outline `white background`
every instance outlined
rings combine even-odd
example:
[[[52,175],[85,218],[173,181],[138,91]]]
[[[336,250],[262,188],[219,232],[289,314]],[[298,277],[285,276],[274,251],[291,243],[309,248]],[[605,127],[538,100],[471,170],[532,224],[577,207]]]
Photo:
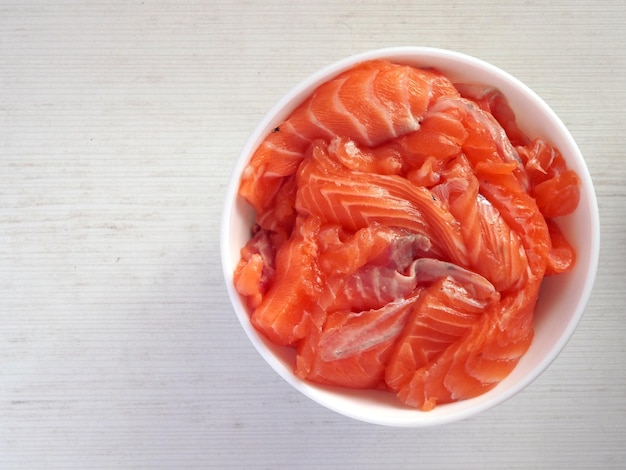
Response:
[[[0,468],[186,468],[483,468],[620,468],[626,460],[626,285],[626,181],[624,124],[626,120],[626,8],[621,1],[389,1],[321,0],[314,2],[264,1],[1,1],[0,11]],[[526,82],[555,109],[577,140],[595,182],[601,212],[602,246],[597,283],[582,322],[560,357],[525,391],[486,414],[454,424],[427,429],[395,429],[359,423],[329,411],[295,392],[266,365],[247,340],[228,302],[219,261],[219,223],[223,196],[234,162],[248,135],[265,113],[286,91],[314,71],[352,53],[398,44],[449,48],[488,60]]]

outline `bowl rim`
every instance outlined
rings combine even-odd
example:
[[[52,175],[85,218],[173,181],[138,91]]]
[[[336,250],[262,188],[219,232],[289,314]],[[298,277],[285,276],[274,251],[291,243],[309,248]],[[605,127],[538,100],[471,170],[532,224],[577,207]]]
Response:
[[[249,135],[234,164],[226,191],[220,223],[220,251],[223,274],[231,304],[240,323],[250,341],[261,356],[275,372],[298,391],[315,402],[342,415],[367,423],[398,427],[419,427],[451,423],[477,415],[497,406],[519,393],[537,379],[560,354],[573,335],[579,324],[592,292],[597,273],[600,245],[600,222],[596,194],[586,162],[572,135],[551,107],[529,87],[511,74],[488,62],[467,54],[447,49],[419,46],[398,46],[370,50],[351,55],[326,65],[299,82],[283,95],[267,112]],[[432,411],[424,412],[407,408],[391,416],[368,416],[337,404],[332,388],[310,383],[297,378],[268,348],[268,343],[252,326],[245,308],[232,282],[232,266],[227,261],[232,252],[230,232],[234,208],[239,204],[237,193],[241,172],[249,160],[251,153],[270,128],[281,119],[276,116],[286,116],[309,95],[312,89],[360,62],[374,59],[385,59],[409,63],[438,64],[455,62],[457,67],[463,65],[489,72],[490,77],[517,89],[525,99],[530,98],[558,129],[558,133],[566,139],[578,165],[577,171],[582,182],[581,201],[585,195],[590,217],[590,239],[588,269],[575,311],[560,336],[543,359],[529,372],[511,386],[499,393],[491,393],[499,387],[478,397],[453,403],[440,405]],[[443,407],[450,412],[443,413],[434,411]]]

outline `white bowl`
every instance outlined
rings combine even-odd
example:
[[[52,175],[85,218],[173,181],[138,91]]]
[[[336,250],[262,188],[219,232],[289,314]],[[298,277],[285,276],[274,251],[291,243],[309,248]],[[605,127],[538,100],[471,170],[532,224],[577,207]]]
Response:
[[[413,427],[441,424],[468,418],[491,408],[514,396],[538,377],[553,361],[564,347],[578,325],[591,293],[597,269],[600,233],[598,208],[592,182],[581,152],[566,127],[548,105],[523,83],[495,66],[466,55],[446,50],[420,47],[400,47],[370,51],[343,59],[317,72],[291,90],[269,111],[249,137],[236,163],[226,195],[221,228],[221,256],[226,285],[235,312],[250,341],[271,367],[294,388],[325,407],[352,418],[366,422],[390,426]],[[233,285],[233,272],[240,257],[240,248],[247,242],[254,217],[253,212],[237,194],[241,173],[253,152],[268,132],[289,116],[293,110],[321,84],[362,61],[379,58],[420,67],[436,67],[454,81],[479,83],[496,87],[503,92],[515,112],[521,129],[531,136],[545,139],[560,149],[569,167],[577,172],[582,182],[579,206],[573,214],[559,221],[562,230],[577,252],[577,263],[572,271],[544,280],[535,316],[535,337],[531,346],[511,374],[494,388],[481,396],[448,404],[442,404],[427,412],[410,409],[400,403],[392,393],[334,388],[307,382],[296,377],[293,372],[294,351],[290,348],[278,347],[260,335],[251,325],[248,312]]]

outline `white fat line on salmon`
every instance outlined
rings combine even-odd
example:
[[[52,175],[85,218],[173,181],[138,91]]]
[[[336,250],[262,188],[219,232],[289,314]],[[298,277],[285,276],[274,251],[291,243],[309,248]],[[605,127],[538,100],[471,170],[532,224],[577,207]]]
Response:
[[[432,258],[421,258],[414,261],[410,268],[410,275],[415,277],[417,283],[428,283],[442,278],[449,277],[453,279],[460,284],[478,300],[488,299],[498,292],[490,281],[484,277],[474,272],[452,263]]]
[[[273,142],[265,141],[261,144],[265,147],[275,152],[294,157],[303,157],[303,153],[298,151],[288,149],[282,146],[277,145]]]
[[[338,89],[336,89],[332,96],[332,103],[335,107],[355,129],[359,134],[359,136],[351,135],[349,137],[369,146],[372,146],[372,142],[370,138],[368,130],[364,124],[350,111],[349,111],[340,98],[340,90],[347,80],[343,79]]]
[[[351,329],[352,334],[348,336],[345,331],[339,328],[324,332],[319,344],[320,359],[327,362],[344,359],[363,352],[399,335],[404,327],[406,318],[417,297],[413,297],[390,303],[380,309],[366,311],[355,313],[348,313],[348,320],[368,316],[373,317],[372,321],[365,322],[358,328]],[[390,320],[392,324],[380,327]]]
[[[272,157],[279,160],[284,163],[284,164],[278,168],[283,168],[283,171],[272,171],[268,169],[273,166],[271,164],[267,165],[267,169],[264,173],[264,177],[281,177],[290,175],[295,173],[299,164],[304,157],[303,153],[287,149],[283,147],[279,146],[272,142],[266,141],[262,145],[267,149],[273,153]]]
[[[365,84],[366,91],[368,96],[367,100],[375,102],[376,109],[380,110],[381,114],[384,114],[385,120],[388,124],[390,139],[394,139],[398,137],[398,132],[394,125],[394,121],[393,117],[394,111],[393,107],[390,108],[388,104],[384,103],[377,95],[374,90],[374,84],[381,71],[377,70],[368,79]]]
[[[306,109],[306,116],[311,124],[321,131],[321,132],[325,134],[323,137],[329,139],[333,137],[335,133],[319,121],[319,120],[313,111],[311,105],[313,101],[310,101]],[[312,141],[315,139],[308,138],[307,141]]]
[[[409,73],[404,73],[402,76],[403,81],[400,88],[403,93],[403,104],[406,110],[406,127],[401,129],[400,130],[399,135],[407,134],[411,132],[419,130],[421,124],[422,115],[416,115],[411,106],[408,81],[409,77]],[[432,84],[430,87],[428,102],[432,102]]]
[[[290,119],[288,120],[284,122],[278,127],[275,129],[279,129],[281,133],[282,132],[293,135],[299,138],[305,142],[309,142],[310,138],[306,136],[300,131],[296,128]]]

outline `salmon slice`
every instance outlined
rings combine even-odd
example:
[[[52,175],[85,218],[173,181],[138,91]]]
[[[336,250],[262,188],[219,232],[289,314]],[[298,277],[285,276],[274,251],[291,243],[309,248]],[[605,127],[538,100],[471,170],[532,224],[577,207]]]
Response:
[[[311,112],[322,125],[334,135],[346,136],[361,145],[373,147],[418,129],[421,121],[430,104],[442,96],[458,96],[458,92],[450,82],[438,72],[400,65],[385,61],[379,60],[362,63],[333,81],[341,83],[340,87],[329,85],[329,90],[322,88],[314,94],[310,104]],[[346,128],[347,123],[357,122],[355,126],[362,132],[352,132]],[[332,117],[337,115],[338,119],[333,121]]]
[[[281,127],[277,127],[263,140],[242,172],[239,194],[246,199],[259,214],[273,205],[274,198],[287,177],[294,174],[302,160],[304,151],[308,145],[308,142],[292,132],[287,131],[288,123],[283,123]]]
[[[453,159],[442,173],[442,182],[432,189],[433,193],[442,201],[446,203],[452,215],[461,222],[461,232],[468,250],[469,264],[475,271],[489,279],[499,291],[503,292],[514,289],[524,284],[528,275],[528,261],[519,235],[511,229],[494,206],[479,191],[479,182],[466,158],[462,156]]]
[[[526,284],[531,274],[526,252],[519,234],[511,229],[499,212],[486,198],[479,196],[477,202],[481,240],[480,258],[472,265],[476,272],[488,278],[500,292],[507,293],[520,288]]]
[[[320,248],[319,263],[322,270],[328,274],[351,275],[366,264],[384,265],[399,271],[404,271],[417,258],[425,256],[430,252],[431,244],[429,239],[418,234],[406,230],[390,227],[375,222],[353,233],[347,232],[337,225],[325,226],[320,230],[319,244]]]
[[[305,338],[299,346],[295,370],[296,376],[316,382],[353,388],[381,388],[384,384],[385,367],[396,339],[403,329],[408,315],[413,307],[417,295],[413,294],[406,299],[391,302],[379,309],[359,312],[339,311],[329,314],[323,328],[314,332]]]
[[[251,321],[254,327],[275,343],[281,345],[291,345],[305,336],[309,331],[311,321],[316,320],[310,316],[317,298],[322,290],[323,279],[317,264],[318,247],[315,239],[319,231],[319,221],[314,217],[298,217],[293,236],[278,248],[275,258],[275,273],[273,282],[261,302],[252,312]]]
[[[545,272],[547,258],[551,245],[549,232],[546,220],[541,213],[533,197],[523,191],[512,192],[506,189],[509,181],[501,184],[497,176],[482,180],[480,184],[481,192],[498,211],[508,226],[519,235],[528,260],[528,265],[533,277],[542,278]]]
[[[418,129],[421,121],[430,104],[442,96],[458,96],[458,92],[450,82],[439,73],[396,64],[383,60],[365,62],[321,85],[286,121],[275,128],[258,147],[242,175],[240,193],[258,212],[269,207],[285,176],[294,174],[310,143],[317,139],[329,139],[337,135],[345,137],[365,146],[373,147]]]
[[[460,92],[461,96],[470,100],[477,104],[480,109],[493,116],[500,125],[501,125],[512,145],[525,145],[529,142],[529,138],[518,126],[515,114],[508,101],[501,91],[496,88],[482,85],[463,83],[455,83],[455,88]]]
[[[532,342],[532,313],[537,297],[533,286],[518,291],[513,295],[487,309],[469,329],[466,334],[451,344],[433,361],[416,370],[408,379],[404,376],[404,382],[397,391],[398,398],[407,405],[427,411],[439,404],[471,398],[480,395],[493,388],[510,373]]]
[[[579,203],[580,191],[579,187],[580,183],[578,175],[573,170],[565,170],[557,174],[548,180],[542,182],[532,188],[531,194],[536,201],[540,211],[547,218],[553,218],[570,214],[575,210]]]
[[[375,223],[362,229],[344,241],[336,240],[329,246],[320,247],[319,265],[326,278],[325,288],[318,301],[318,305],[329,313],[338,310],[358,311],[378,309],[390,302],[405,298],[413,291],[418,281],[412,266],[415,259],[420,259],[427,254],[430,247],[429,240],[419,235],[400,229],[392,229]]]
[[[435,260],[431,260],[421,268],[425,271],[422,279],[433,278],[433,283],[422,291],[419,300],[401,336],[395,346],[386,371],[385,381],[392,390],[397,391],[409,381],[415,372],[434,360],[453,343],[468,332],[489,305],[497,301],[500,297],[492,285],[485,279],[469,271]]]
[[[430,107],[429,112],[441,116],[447,116],[451,120],[455,121],[466,130],[466,136],[460,144],[463,155],[469,161],[476,176],[495,174],[508,176],[511,191],[520,187],[525,190],[528,186],[527,176],[517,150],[508,139],[506,133],[493,116],[485,112],[469,99],[443,97]]]
[[[236,267],[234,274],[233,281],[238,292],[245,297],[249,307],[255,308],[261,303],[263,296],[267,291],[274,280],[275,274],[275,253],[278,240],[272,237],[271,233],[256,226],[256,230],[253,236],[241,250],[241,257]]]
[[[565,161],[559,150],[538,138],[524,146],[518,146],[518,152],[524,163],[526,171],[529,175],[530,185],[529,193],[534,197],[541,212],[548,219],[571,214],[578,205],[580,197],[580,180],[577,174],[572,170],[568,169]]]
[[[344,277],[328,274],[327,287],[318,304],[330,311],[337,309],[343,309],[355,311],[380,308],[389,302],[405,298],[418,286],[430,283],[435,279],[442,277],[455,276],[461,282],[467,283],[473,294],[492,296],[496,292],[493,285],[486,279],[471,271],[462,268],[457,265],[430,258],[419,257],[413,261],[405,271],[388,264],[381,265],[374,263],[364,265],[350,276]]]
[[[572,269],[576,262],[576,251],[564,236],[560,228],[554,221],[549,219],[547,223],[551,241],[551,247],[547,259],[546,276],[560,274],[568,271]]]
[[[296,367],[297,375],[317,382],[356,388],[382,386],[386,366],[393,360],[389,357],[397,347],[396,339],[401,333],[407,346],[417,340],[416,348],[421,348],[421,356],[426,350],[439,352],[464,332],[467,327],[475,322],[475,316],[481,313],[488,304],[499,298],[498,293],[486,279],[452,264],[428,258],[418,258],[411,263],[407,275],[403,277],[406,286],[405,293],[398,295],[392,301],[383,297],[394,289],[381,289],[371,288],[364,290],[368,298],[383,290],[382,307],[366,310],[352,310],[346,309],[329,311],[323,326],[310,332],[299,346]],[[452,294],[456,296],[454,300],[463,307],[455,309],[437,302],[442,297],[451,304]],[[410,333],[406,327],[406,317],[416,318],[416,311],[418,320],[411,321]],[[377,279],[393,284],[393,277],[388,275]],[[422,291],[423,286],[436,281],[428,290],[429,296]],[[354,276],[360,276],[361,281],[369,276],[357,270]],[[425,333],[420,334],[419,327],[426,327]],[[332,284],[335,278],[329,278],[326,284]],[[396,360],[397,367],[403,360]]]
[[[461,153],[463,143],[468,137],[469,133],[452,108],[443,108],[435,102],[425,115],[419,130],[408,134],[396,140],[396,144],[402,149],[404,158],[409,168],[415,168],[424,164],[427,159],[432,158],[438,161],[444,162],[450,158]]]
[[[467,265],[467,251],[461,236],[459,223],[436,199],[428,189],[416,186],[404,178],[393,175],[382,175],[358,172],[348,172],[328,154],[328,146],[318,141],[311,149],[310,156],[300,167],[298,175],[298,188],[295,207],[300,213],[317,215],[323,223],[336,224],[350,231],[356,231],[373,223],[404,229],[428,238],[432,244],[432,251],[440,255],[443,259],[452,260],[461,265]]]
[[[445,386],[453,392],[452,396],[456,399],[474,397],[496,385],[508,375],[531,344],[533,336],[532,326],[533,314],[538,295],[538,283],[534,282],[502,299],[495,309],[488,312],[486,323],[477,323],[475,329],[459,347],[456,354],[452,355],[453,361],[444,381]]]

